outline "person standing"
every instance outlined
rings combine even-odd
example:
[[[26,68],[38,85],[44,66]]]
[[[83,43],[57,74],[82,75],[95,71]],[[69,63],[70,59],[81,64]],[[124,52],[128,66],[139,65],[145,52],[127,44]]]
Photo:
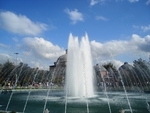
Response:
[[[119,109],[119,113],[125,113],[125,109],[124,111],[123,107],[120,111]]]
[[[44,113],[50,113],[48,109],[45,109]]]

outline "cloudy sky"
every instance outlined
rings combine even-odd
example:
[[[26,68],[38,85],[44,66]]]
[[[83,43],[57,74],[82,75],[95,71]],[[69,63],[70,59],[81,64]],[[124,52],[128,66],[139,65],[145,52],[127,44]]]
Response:
[[[49,65],[52,65],[54,61],[56,61],[59,56],[64,54],[67,48],[69,35],[71,32],[73,36],[78,36],[79,40],[87,33],[90,41],[92,51],[93,61],[95,63],[100,63],[113,62],[117,67],[121,65],[125,62],[128,62],[132,64],[133,61],[141,58],[148,61],[150,53],[150,0],[10,0],[0,0],[0,63],[4,63],[8,60],[16,63],[16,52],[20,54],[17,55],[17,61],[19,62],[28,63],[32,67],[38,67],[41,69],[48,69]]]

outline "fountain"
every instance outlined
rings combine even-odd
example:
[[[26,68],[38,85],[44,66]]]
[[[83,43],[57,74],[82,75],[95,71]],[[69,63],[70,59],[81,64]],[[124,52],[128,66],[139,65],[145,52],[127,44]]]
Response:
[[[1,88],[0,93],[0,112],[4,113],[14,111],[21,113],[84,113],[115,113],[119,112],[132,113],[146,113],[150,112],[150,95],[146,93],[150,90],[150,79],[149,75],[150,71],[149,65],[142,65],[142,68],[137,60],[135,63],[135,66],[130,66],[127,62],[118,69],[119,72],[117,73],[112,69],[107,69],[98,65],[93,66],[92,61],[90,46],[87,34],[83,37],[79,43],[78,37],[74,37],[71,33],[69,36],[68,49],[67,54],[59,57],[52,67],[53,71],[44,72],[38,69],[31,69],[26,65],[22,64],[12,69],[8,75],[4,80],[4,84]],[[19,82],[23,84],[26,83],[30,83],[30,86],[20,86],[21,90],[16,86],[11,88],[10,83],[14,82],[14,86]],[[43,88],[39,85],[39,87],[33,85],[38,82],[43,84]],[[49,85],[54,82],[54,89]],[[8,70],[4,70],[3,74],[5,74],[9,69]],[[60,80],[64,81],[65,78],[65,82],[61,83]],[[58,83],[55,79],[59,80]],[[9,82],[9,88],[7,85]],[[16,74],[18,75],[16,78]]]
[[[93,77],[94,77],[93,67],[91,53],[91,49],[89,43],[88,37],[86,33],[85,38],[84,36],[79,44],[78,37],[73,37],[72,34],[70,34],[69,39],[67,55],[67,62],[66,79],[66,91],[68,95],[68,96],[79,97],[89,97],[94,95]]]

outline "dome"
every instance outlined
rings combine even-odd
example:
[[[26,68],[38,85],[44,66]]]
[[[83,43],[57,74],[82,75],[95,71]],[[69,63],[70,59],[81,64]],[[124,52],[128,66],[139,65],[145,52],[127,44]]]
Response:
[[[127,69],[133,69],[133,66],[129,64],[127,63],[129,62],[125,62],[120,68]]]
[[[67,54],[65,54],[63,55],[58,58],[59,62],[66,62],[67,60]]]
[[[66,65],[67,59],[67,54],[65,54],[61,56],[57,59],[56,65],[58,66],[62,66]]]

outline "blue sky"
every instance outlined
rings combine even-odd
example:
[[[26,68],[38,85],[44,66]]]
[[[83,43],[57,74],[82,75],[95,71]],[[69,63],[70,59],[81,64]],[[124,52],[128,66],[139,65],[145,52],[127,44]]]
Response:
[[[74,36],[78,36],[79,39],[87,33],[90,41],[93,59],[93,62],[102,64],[108,62],[112,62],[118,67],[126,61],[132,64],[133,60],[140,58],[144,59],[148,61],[150,53],[150,0],[10,0],[0,0],[0,63],[4,63],[8,60],[15,62],[15,52],[18,52],[17,61],[27,63],[32,67],[38,67],[42,69],[48,69],[49,65],[53,64],[53,62],[57,60],[58,57],[64,53],[67,48],[69,35],[71,32]]]

